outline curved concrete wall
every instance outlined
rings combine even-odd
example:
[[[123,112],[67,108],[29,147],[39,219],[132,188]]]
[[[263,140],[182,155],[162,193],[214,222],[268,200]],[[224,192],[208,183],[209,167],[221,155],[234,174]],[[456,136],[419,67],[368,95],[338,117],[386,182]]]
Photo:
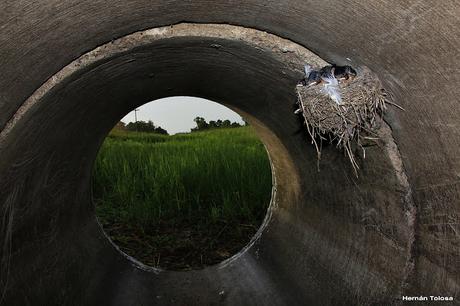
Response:
[[[109,6],[100,1],[30,3],[23,1],[0,3],[0,61],[3,71],[0,81],[0,140],[1,282],[4,304],[102,304],[125,305],[156,304],[298,305],[311,304],[397,304],[402,295],[458,295],[460,279],[458,220],[460,188],[458,86],[458,14],[456,2],[406,1],[357,2],[353,1],[224,1],[113,1]],[[273,163],[277,187],[271,220],[255,243],[237,258],[222,265],[188,273],[147,271],[122,256],[108,241],[95,221],[89,187],[91,167],[101,141],[111,126],[128,110],[151,99],[180,94],[201,96],[225,103],[249,116],[269,150]],[[79,69],[51,87],[30,107],[21,107],[48,79],[77,58],[96,47],[139,30],[183,22],[228,23],[267,31],[305,46],[328,61],[368,66],[377,73],[395,99],[407,111],[388,114],[390,127],[382,130],[387,142],[384,148],[371,147],[359,179],[355,179],[345,158],[332,148],[325,148],[321,171],[317,173],[314,149],[296,132],[300,126],[291,111],[295,96],[292,89],[301,74],[300,68],[289,62],[290,53],[258,46],[233,37],[211,37],[199,34],[160,40],[103,58]]]

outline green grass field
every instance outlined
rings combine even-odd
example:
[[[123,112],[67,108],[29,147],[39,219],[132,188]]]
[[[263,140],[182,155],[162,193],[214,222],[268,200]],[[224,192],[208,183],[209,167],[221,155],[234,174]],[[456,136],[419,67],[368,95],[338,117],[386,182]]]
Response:
[[[99,152],[93,173],[93,195],[97,215],[106,232],[125,252],[152,266],[175,269],[189,269],[219,262],[241,249],[255,232],[264,218],[271,196],[271,172],[268,157],[263,145],[249,126],[240,128],[220,129],[170,136],[114,130],[106,139]]]

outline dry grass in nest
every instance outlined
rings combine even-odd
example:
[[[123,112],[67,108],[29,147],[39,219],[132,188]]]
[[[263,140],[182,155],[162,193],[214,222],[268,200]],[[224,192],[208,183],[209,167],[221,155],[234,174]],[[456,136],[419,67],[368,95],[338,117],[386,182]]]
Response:
[[[323,85],[314,85],[310,87],[299,85],[296,88],[298,96],[298,103],[302,112],[306,126],[318,155],[318,164],[321,157],[321,149],[323,140],[336,144],[339,149],[343,149],[346,155],[349,159],[357,176],[359,167],[352,149],[356,144],[362,149],[361,142],[362,138],[373,139],[378,139],[374,132],[377,127],[378,118],[381,118],[385,109],[386,95],[378,78],[368,68],[363,68],[358,71],[357,77],[348,83],[340,83],[339,88],[342,99],[342,103],[338,104],[329,97],[323,90]]]

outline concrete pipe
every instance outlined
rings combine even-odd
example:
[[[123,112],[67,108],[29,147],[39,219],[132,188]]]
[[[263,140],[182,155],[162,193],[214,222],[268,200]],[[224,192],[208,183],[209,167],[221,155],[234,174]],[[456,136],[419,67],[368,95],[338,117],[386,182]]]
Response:
[[[175,1],[54,1],[6,1],[0,4],[0,153],[0,305],[380,305],[401,304],[403,296],[449,296],[457,299],[460,291],[459,217],[460,179],[458,81],[459,21],[457,1],[366,1]],[[151,269],[122,254],[106,237],[95,219],[90,188],[91,171],[97,151],[110,128],[130,109],[154,99],[177,95],[198,96],[218,101],[247,116],[268,148],[275,180],[272,201],[265,223],[246,249],[221,264],[190,272],[162,271]],[[378,75],[393,98],[405,111],[389,111],[381,135],[386,144],[369,148],[357,179],[346,158],[332,147],[325,147],[318,173],[314,148],[298,132],[301,126],[293,113],[295,100],[294,87],[306,61],[321,64],[323,60],[339,64],[366,65]]]

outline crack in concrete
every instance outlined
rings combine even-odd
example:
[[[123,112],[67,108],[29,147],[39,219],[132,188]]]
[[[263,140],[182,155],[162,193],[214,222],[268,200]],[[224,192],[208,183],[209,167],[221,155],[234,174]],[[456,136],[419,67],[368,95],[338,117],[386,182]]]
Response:
[[[417,235],[418,210],[413,197],[412,187],[409,182],[401,155],[397,144],[392,134],[391,126],[383,120],[382,125],[379,131],[379,137],[385,141],[385,149],[392,165],[395,170],[395,173],[400,184],[404,189],[404,201],[406,213],[405,212],[408,227],[410,231],[407,246],[408,251],[404,275],[400,288],[400,296],[402,296],[403,291],[409,287],[409,281],[415,270],[416,263]],[[403,304],[400,299],[398,304]]]

